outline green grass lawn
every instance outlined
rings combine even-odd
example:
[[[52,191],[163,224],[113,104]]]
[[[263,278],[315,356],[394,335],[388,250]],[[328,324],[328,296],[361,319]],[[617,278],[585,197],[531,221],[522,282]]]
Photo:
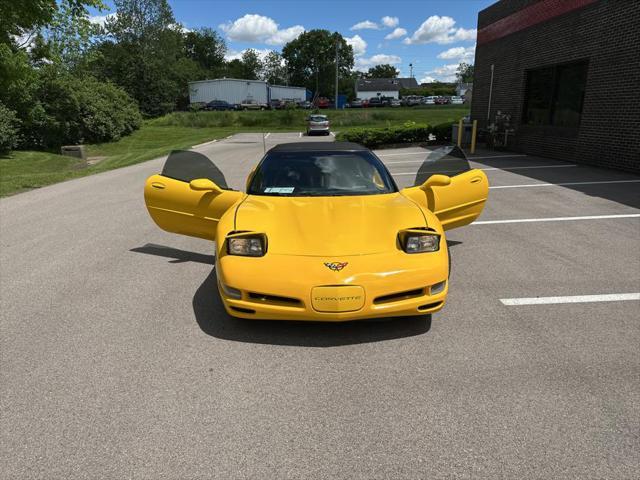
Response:
[[[175,149],[185,149],[194,145],[240,132],[262,131],[267,132],[290,131],[302,131],[306,128],[304,120],[310,111],[260,111],[256,112],[181,112],[145,122],[141,129],[117,142],[87,145],[88,157],[106,157],[94,165],[87,166],[85,162],[76,159],[47,152],[27,151],[15,151],[8,155],[0,158],[0,197],[30,189],[37,188],[62,181],[133,164],[159,157]],[[428,106],[416,108],[358,109],[339,111],[328,110],[320,112],[328,115],[335,130],[343,130],[350,127],[400,125],[408,121],[436,125],[440,123],[455,121],[469,112],[467,106]]]

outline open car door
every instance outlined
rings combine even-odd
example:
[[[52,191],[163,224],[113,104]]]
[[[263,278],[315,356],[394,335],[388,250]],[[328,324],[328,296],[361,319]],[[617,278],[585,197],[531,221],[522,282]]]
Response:
[[[160,228],[170,232],[211,240],[215,240],[217,224],[224,213],[243,197],[243,193],[229,189],[222,173],[205,155],[190,151],[174,151],[169,155],[161,174],[153,175],[147,179],[144,190],[145,203],[151,217]]]
[[[402,193],[435,213],[446,230],[470,224],[480,216],[488,197],[488,179],[483,171],[470,168],[464,152],[458,147],[454,146],[445,146],[429,152],[425,160],[420,167],[416,176],[414,187],[402,189]]]

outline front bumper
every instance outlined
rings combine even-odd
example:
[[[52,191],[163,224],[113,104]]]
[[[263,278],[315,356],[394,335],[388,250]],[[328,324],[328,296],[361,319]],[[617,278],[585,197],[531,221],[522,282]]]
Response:
[[[317,133],[329,133],[330,131],[330,127],[328,126],[319,126],[315,125],[317,126],[308,126],[307,130],[308,134]]]
[[[249,319],[284,320],[301,320],[335,322],[372,318],[424,315],[438,311],[444,306],[448,290],[448,257],[445,249],[434,253],[408,255],[402,252],[334,258],[306,256],[269,255],[259,258],[252,258],[224,255],[219,258],[217,265],[219,292],[227,313],[233,316]],[[338,293],[345,286],[344,291],[354,292],[354,287],[361,287],[363,298],[345,308],[351,311],[320,311],[328,309],[319,306],[319,298],[313,294],[319,291],[318,287],[327,287]],[[336,271],[330,269],[324,265],[332,262],[348,263],[344,270]],[[239,291],[242,298],[234,298],[223,289],[221,284]],[[443,282],[444,286],[436,294],[430,288]]]

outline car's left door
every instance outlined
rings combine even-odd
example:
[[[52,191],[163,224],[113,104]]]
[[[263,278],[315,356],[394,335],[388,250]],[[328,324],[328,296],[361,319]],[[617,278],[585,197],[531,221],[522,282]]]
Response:
[[[223,214],[243,197],[243,193],[229,189],[223,174],[207,157],[199,153],[190,151],[176,151],[171,153],[164,166],[162,173],[153,175],[147,179],[144,190],[145,203],[151,217],[158,226],[166,231],[215,241],[216,227]]]

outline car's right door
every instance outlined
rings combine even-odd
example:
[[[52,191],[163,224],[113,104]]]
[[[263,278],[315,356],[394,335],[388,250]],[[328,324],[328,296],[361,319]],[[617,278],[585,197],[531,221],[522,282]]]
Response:
[[[489,184],[485,173],[478,169],[470,169],[465,154],[457,147],[443,147],[429,153],[417,173],[414,187],[403,189],[402,193],[435,213],[445,230],[467,225],[476,220],[481,214],[488,197]]]

